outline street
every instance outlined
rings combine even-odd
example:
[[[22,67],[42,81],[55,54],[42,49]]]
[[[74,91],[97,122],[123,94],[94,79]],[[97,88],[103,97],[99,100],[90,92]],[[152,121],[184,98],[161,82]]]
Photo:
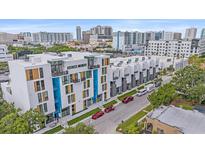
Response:
[[[147,94],[140,97],[135,96],[133,101],[126,104],[120,103],[120,104],[116,106],[115,110],[109,113],[105,113],[103,116],[96,120],[89,119],[84,122],[88,125],[93,125],[96,131],[101,134],[113,134],[117,133],[116,130],[117,126],[123,121],[124,121],[136,113],[149,104],[149,102],[147,99],[147,98],[149,94]],[[168,83],[171,79],[171,77],[169,76],[164,76],[163,79],[163,84]]]
[[[96,120],[88,119],[90,120],[85,121],[85,123],[89,125],[89,124],[93,125],[97,132],[101,134],[113,134],[117,133],[115,129],[120,123],[128,118],[139,111],[144,107],[148,105],[149,103],[149,101],[147,99],[148,94],[145,95],[140,97],[135,96],[134,99],[134,101],[130,102],[127,104],[120,103],[118,106],[116,106],[115,110],[109,113],[105,113],[104,116],[103,116]]]

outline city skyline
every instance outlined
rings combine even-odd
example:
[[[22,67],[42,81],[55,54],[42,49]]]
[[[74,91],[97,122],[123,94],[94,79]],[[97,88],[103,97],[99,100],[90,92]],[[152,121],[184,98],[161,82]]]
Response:
[[[139,31],[143,32],[148,31],[170,31],[181,32],[184,36],[185,30],[186,28],[195,27],[197,28],[197,37],[200,37],[201,30],[205,27],[205,20],[192,20],[170,19],[132,19],[134,20],[128,19],[74,19],[7,19],[4,19],[0,20],[0,32],[16,33],[23,32],[37,32],[41,31],[54,32],[72,32],[75,36],[76,32],[76,26],[80,26],[82,31],[88,30],[93,27],[97,25],[111,26],[113,27],[113,31]]]

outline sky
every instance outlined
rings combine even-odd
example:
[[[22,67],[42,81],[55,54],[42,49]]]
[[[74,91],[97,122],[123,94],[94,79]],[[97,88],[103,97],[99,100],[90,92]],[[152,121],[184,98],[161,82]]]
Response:
[[[196,20],[188,19],[184,20],[178,19],[166,19],[168,20],[162,19],[148,19],[144,20],[140,19],[132,19],[134,20],[128,19],[75,19],[22,19],[0,19],[0,32],[18,33],[21,32],[37,32],[41,31],[54,32],[72,32],[75,38],[75,32],[76,26],[81,26],[82,31],[87,30],[97,25],[104,25],[111,26],[113,27],[113,31],[139,31],[143,32],[148,31],[161,31],[161,30],[177,32],[182,32],[184,35],[186,27],[187,28],[194,27],[198,28],[197,35],[197,37],[199,37],[201,32],[201,28],[205,28],[205,20]]]

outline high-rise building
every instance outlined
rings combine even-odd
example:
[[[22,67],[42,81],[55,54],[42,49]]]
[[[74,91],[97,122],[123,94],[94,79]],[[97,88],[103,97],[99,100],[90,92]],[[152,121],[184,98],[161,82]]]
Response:
[[[88,44],[90,41],[90,35],[91,35],[90,31],[83,31],[82,33],[82,37],[83,43]]]
[[[145,52],[144,52],[146,56],[163,56],[174,57],[172,56],[181,57],[188,57],[192,55],[198,55],[199,53],[198,49],[199,45],[198,44],[199,40],[197,39],[192,39],[191,41],[185,40],[178,40],[180,41],[175,40],[167,41],[163,40],[159,41],[149,41],[145,48]]]
[[[79,42],[81,39],[81,28],[82,27],[78,26],[76,28],[76,38]]]
[[[46,43],[65,43],[70,41],[74,38],[73,37],[71,33],[61,33],[45,32],[40,32],[36,33],[32,33],[32,40],[33,42]]]
[[[197,30],[197,28],[193,28],[195,27],[191,28],[187,28],[185,34],[185,40],[191,40],[196,38]]]
[[[101,35],[105,35],[112,36],[112,33],[113,31],[111,26],[102,26],[98,25],[98,26],[91,28],[90,31],[92,35],[97,35],[95,34]]]
[[[127,47],[128,48],[132,48],[134,45],[135,47],[136,48],[140,47],[141,48],[144,43],[144,35],[146,34],[138,32],[137,31],[133,32],[127,32],[129,31],[124,32],[118,31],[119,32],[114,32],[113,35],[113,42],[112,46],[115,50],[120,51],[118,50],[125,51]]]
[[[201,39],[202,40],[203,39],[204,41],[205,37],[205,28],[203,28],[201,32],[200,40]]]
[[[173,35],[173,40],[181,40],[182,38],[182,33],[174,32]]]

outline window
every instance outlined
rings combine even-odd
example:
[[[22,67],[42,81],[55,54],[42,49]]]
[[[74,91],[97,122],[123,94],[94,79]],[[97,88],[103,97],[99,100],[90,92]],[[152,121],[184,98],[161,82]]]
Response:
[[[87,89],[88,90],[84,90],[83,93],[83,98],[85,98],[89,96],[89,90]]]
[[[47,105],[47,103],[45,103],[43,104],[44,110],[44,112],[48,112]]]
[[[85,76],[85,72],[80,72],[81,81],[83,81],[87,78]]]
[[[43,68],[39,68],[40,76],[40,78],[43,78],[44,76],[43,72]]]
[[[101,83],[102,83],[106,82],[106,76],[101,76]]]
[[[70,104],[76,101],[75,96],[75,94],[70,94],[72,95],[68,95],[68,104]]]
[[[108,90],[107,89],[107,83],[106,83],[102,85],[102,91]]]
[[[87,71],[86,74],[86,78],[91,78],[92,76],[91,71]]]
[[[62,84],[64,85],[69,83],[69,76],[63,76],[62,79]]]
[[[48,99],[48,92],[46,91],[42,93],[42,99],[43,101],[47,101]]]
[[[42,101],[42,94],[40,93],[38,93],[38,100],[40,104]]]
[[[41,104],[37,106],[37,110],[42,113],[48,112],[47,103],[43,103],[45,104]]]
[[[33,80],[33,75],[32,70],[29,70],[29,76],[30,80]]]
[[[34,84],[34,88],[35,92],[42,91],[40,90],[45,90],[45,87],[44,80],[40,80],[42,81],[35,81]]]
[[[90,86],[90,80],[87,80],[87,88],[91,87]]]
[[[41,80],[41,90],[45,90],[45,87],[44,80]]]
[[[66,95],[67,94],[74,92],[73,91],[73,84],[65,86]]]
[[[107,73],[107,67],[103,67],[102,70],[102,75],[108,74]]]

